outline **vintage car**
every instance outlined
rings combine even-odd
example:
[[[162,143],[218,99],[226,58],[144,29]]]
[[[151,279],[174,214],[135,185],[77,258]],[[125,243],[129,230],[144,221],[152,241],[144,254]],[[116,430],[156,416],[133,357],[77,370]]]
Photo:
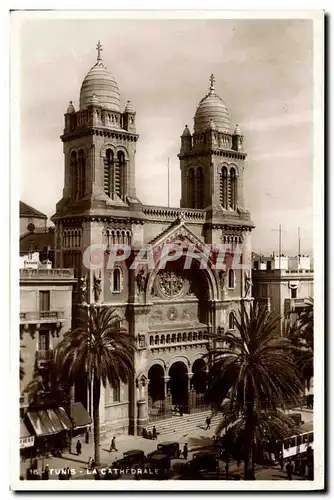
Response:
[[[213,472],[217,470],[219,463],[218,465],[217,453],[210,451],[202,451],[204,452],[199,452],[193,455],[192,461],[187,462],[186,467],[190,472],[196,473],[204,471],[211,471]]]
[[[145,455],[144,451],[138,449],[135,449],[131,450],[125,451],[122,458],[117,460],[112,464],[112,468],[117,469],[123,470],[135,466],[141,467],[144,463],[146,458]]]
[[[149,457],[145,460],[143,467],[142,474],[136,479],[144,479],[157,480],[168,479],[172,476],[171,469],[171,460],[169,456],[165,454],[156,451],[151,453]]]
[[[165,442],[158,444],[157,449],[156,451],[160,453],[164,454],[171,458],[179,458],[180,456],[180,447],[178,442],[174,442],[170,441],[171,442]],[[151,454],[147,456],[150,457]]]

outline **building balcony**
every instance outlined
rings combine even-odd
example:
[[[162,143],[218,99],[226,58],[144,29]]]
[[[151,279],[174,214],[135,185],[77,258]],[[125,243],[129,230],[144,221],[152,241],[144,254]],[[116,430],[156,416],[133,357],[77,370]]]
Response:
[[[32,269],[23,268],[19,270],[20,272],[20,281],[24,281],[28,280],[29,282],[34,281],[43,281],[41,282],[49,281],[53,282],[62,281],[68,281],[75,282],[74,271],[73,269],[64,269],[60,268],[48,269],[44,268]]]
[[[208,331],[194,331],[192,332],[187,332],[175,334],[160,334],[150,335],[149,340],[149,349],[157,349],[161,348],[178,346],[187,347],[191,345],[197,345],[206,344],[209,342]]]
[[[39,361],[44,362],[48,362],[52,360],[53,355],[53,351],[51,349],[48,349],[44,350],[37,350],[36,353],[36,358],[39,363]]]
[[[58,310],[56,311],[40,311],[20,312],[20,323],[53,323],[57,322],[64,321],[64,310]]]

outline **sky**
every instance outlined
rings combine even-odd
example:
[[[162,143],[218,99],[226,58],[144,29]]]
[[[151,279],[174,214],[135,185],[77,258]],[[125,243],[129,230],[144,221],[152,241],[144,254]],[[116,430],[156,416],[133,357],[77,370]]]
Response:
[[[136,111],[137,132],[140,136],[136,154],[136,178],[137,196],[145,204],[167,205],[167,162],[170,157],[171,179],[171,206],[179,206],[181,185],[179,164],[180,136],[187,123],[192,131],[197,103],[207,94],[210,74],[215,73],[216,92],[223,100],[232,114],[232,129],[238,122],[244,134],[244,148],[247,153],[244,193],[246,208],[250,211],[256,227],[252,234],[252,250],[267,253],[278,250],[278,225],[282,224],[282,251],[288,254],[296,254],[298,249],[298,226],[301,234],[301,253],[312,253],[313,233],[313,46],[312,20],[247,20],[211,19],[193,20],[51,19],[27,20],[22,21],[20,32],[20,192],[21,200],[50,216],[55,212],[55,205],[61,199],[64,179],[64,159],[61,139],[64,125],[64,114],[71,99],[78,110],[80,86],[86,74],[96,61],[96,44],[99,39],[103,47],[103,61],[118,83],[123,106],[130,99]]]

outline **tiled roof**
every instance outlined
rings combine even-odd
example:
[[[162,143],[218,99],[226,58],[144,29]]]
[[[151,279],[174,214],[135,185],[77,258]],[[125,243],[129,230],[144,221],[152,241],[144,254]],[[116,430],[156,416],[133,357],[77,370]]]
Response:
[[[46,215],[27,204],[21,201],[20,202],[20,217],[33,217],[38,218],[47,219],[47,217]]]
[[[32,249],[34,251],[44,251],[45,247],[49,246],[51,251],[54,250],[54,240],[55,236],[53,227],[45,229],[42,233],[42,231],[25,233],[25,234],[21,236],[20,241],[20,253],[24,253],[28,252]]]

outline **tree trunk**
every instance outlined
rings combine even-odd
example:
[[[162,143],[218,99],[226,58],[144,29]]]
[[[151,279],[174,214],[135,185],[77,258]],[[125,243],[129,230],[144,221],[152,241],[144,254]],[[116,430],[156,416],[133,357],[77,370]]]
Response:
[[[100,465],[100,417],[99,412],[100,394],[100,390],[101,386],[100,383],[100,379],[94,376],[93,381],[93,414],[94,436],[94,460],[96,465]]]
[[[248,403],[246,415],[246,424],[245,428],[246,432],[245,441],[245,451],[244,474],[244,480],[254,480],[254,446],[253,447],[254,439],[254,431],[255,433],[254,424],[254,405],[252,401]]]

